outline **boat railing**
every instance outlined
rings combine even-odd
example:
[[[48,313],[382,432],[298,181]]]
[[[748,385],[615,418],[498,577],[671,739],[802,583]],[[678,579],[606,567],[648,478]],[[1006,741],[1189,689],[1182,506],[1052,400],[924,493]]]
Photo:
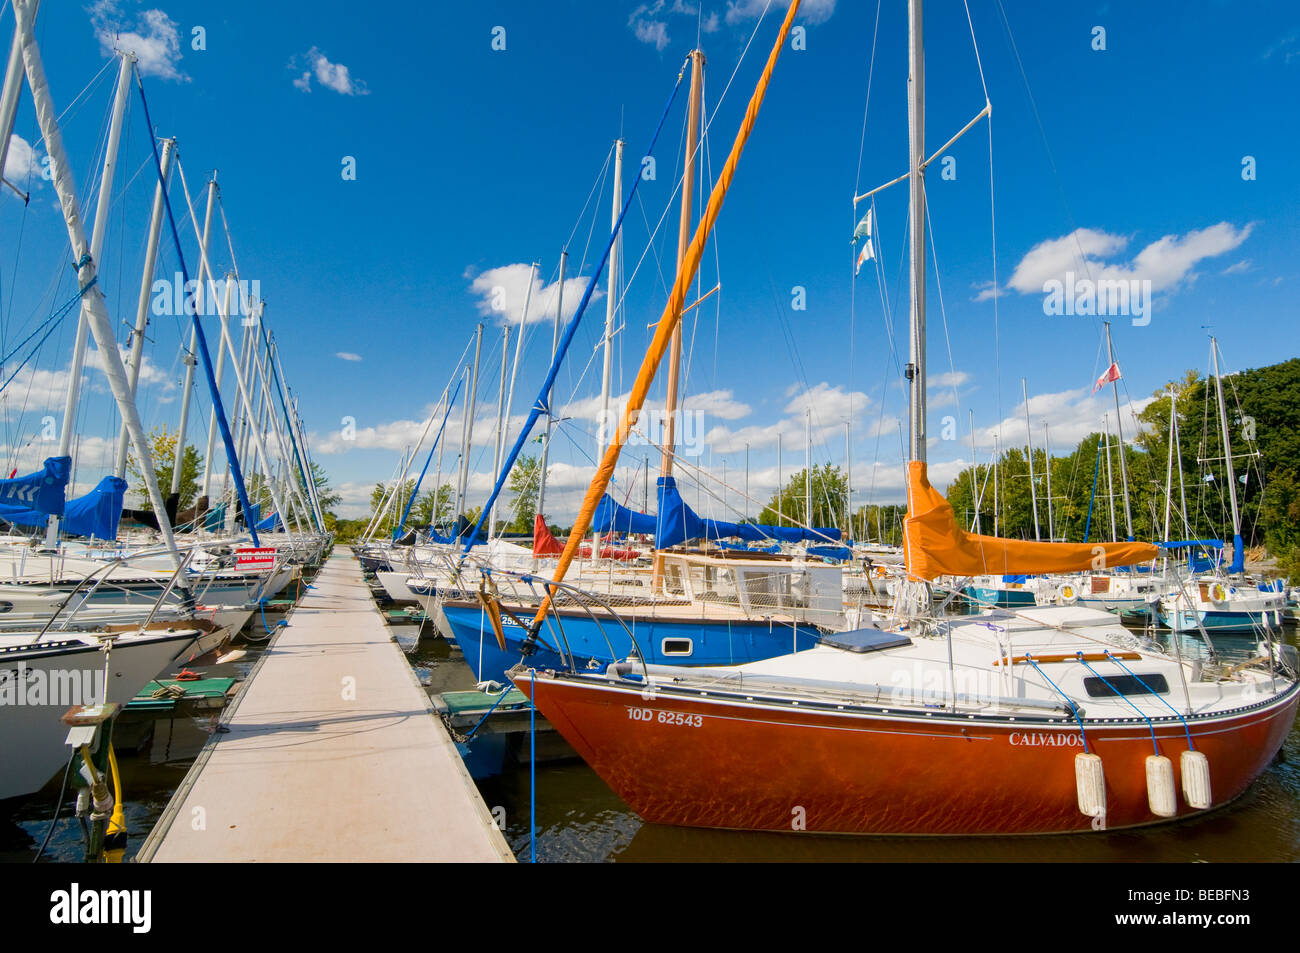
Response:
[[[55,610],[32,641],[37,643],[48,632],[65,608],[71,605],[74,599],[91,580],[95,580],[85,598],[69,613],[69,617],[59,629],[65,629],[78,610],[87,605],[90,599],[114,571],[129,563],[131,559],[172,553],[170,549],[160,548],[155,551],[143,551],[115,558],[85,575]],[[198,547],[197,545],[176,548],[181,558],[160,594],[155,600],[140,628],[141,633],[151,624],[159,609],[177,586]]]

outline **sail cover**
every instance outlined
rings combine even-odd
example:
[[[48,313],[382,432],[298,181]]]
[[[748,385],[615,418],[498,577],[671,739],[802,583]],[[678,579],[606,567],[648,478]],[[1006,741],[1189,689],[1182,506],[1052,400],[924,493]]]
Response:
[[[948,502],[929,482],[925,462],[913,461],[908,464],[908,513],[904,522],[906,566],[911,577],[930,581],[942,575],[962,577],[989,574],[1036,574],[1096,570],[1150,561],[1159,555],[1158,547],[1150,543],[1128,542],[1075,544],[1013,540],[967,533],[961,529]]]
[[[0,517],[13,522],[19,522],[10,515],[37,514],[43,517],[50,515],[63,516],[65,509],[65,493],[71,470],[71,457],[47,457],[42,470],[22,476],[0,481]],[[43,525],[48,521],[41,517],[38,524]]]
[[[731,538],[754,541],[773,539],[785,542],[815,541],[823,543],[840,541],[840,530],[833,528],[811,527],[783,527],[706,519],[695,514],[682,498],[673,477],[661,477],[657,480],[659,505],[655,529],[656,547],[664,548],[693,539],[717,540]]]
[[[559,555],[563,551],[563,547],[550,532],[542,514],[535,514],[533,541],[533,556]]]
[[[601,534],[613,533],[651,535],[656,532],[656,516],[637,512],[619,504],[608,494],[604,494],[596,508],[592,521],[592,530]]]

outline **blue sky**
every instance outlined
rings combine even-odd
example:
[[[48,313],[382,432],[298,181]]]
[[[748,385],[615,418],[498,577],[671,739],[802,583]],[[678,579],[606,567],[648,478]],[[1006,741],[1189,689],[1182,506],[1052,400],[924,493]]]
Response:
[[[344,513],[354,514],[420,433],[478,321],[486,323],[471,468],[480,500],[490,482],[504,321],[517,323],[530,262],[540,262],[511,413],[516,423],[534,396],[550,357],[552,284],[567,241],[570,279],[589,277],[609,226],[611,141],[625,137],[628,185],[684,59],[697,40],[706,54],[706,190],[724,159],[785,7],[760,1],[392,4],[382,16],[360,4],[130,2],[75,5],[48,0],[37,27],[55,101],[61,111],[91,84],[63,125],[85,204],[113,91],[104,45],[132,43],[140,55],[156,131],[178,137],[187,181],[195,194],[215,167],[241,277],[257,280],[319,461],[345,493]],[[1042,282],[1065,271],[1152,281],[1150,324],[1115,318],[1113,332],[1126,395],[1138,403],[1188,368],[1206,369],[1211,324],[1230,369],[1256,366],[1295,356],[1298,212],[1295,104],[1300,85],[1300,16],[1291,4],[1167,3],[1031,3],[970,1],[970,13],[993,115],[945,152],[956,178],[926,174],[935,262],[929,262],[931,472],[941,484],[970,460],[968,412],[974,412],[977,452],[1024,440],[1020,377],[1026,378],[1037,445],[1044,420],[1059,451],[1098,427],[1112,400],[1088,390],[1105,367],[1099,318],[1045,315]],[[813,461],[844,463],[846,419],[852,427],[855,503],[901,500],[899,417],[904,419],[906,182],[876,196],[878,261],[853,278],[853,196],[906,170],[906,4],[839,0],[804,6],[805,50],[786,49],[703,263],[699,289],[722,288],[686,318],[688,408],[701,411],[689,462],[709,470],[708,489],[738,507],[748,442],[751,496],[766,499],[776,482],[776,433],[783,434],[785,475],[804,466],[805,407],[812,407]],[[623,295],[613,392],[627,392],[672,280],[685,108],[684,87],[659,139],[656,179],[642,181],[624,233]],[[0,199],[0,288],[6,352],[72,293],[65,234],[49,185],[34,175],[27,209],[10,193]],[[565,420],[552,449],[551,518],[565,521],[590,475],[605,299],[593,300],[556,387]],[[965,7],[935,0],[926,10],[927,140],[937,149],[985,105]],[[112,316],[133,317],[152,187],[143,119],[133,98],[101,276]],[[41,416],[61,409],[73,328],[67,321],[6,390],[4,439],[9,465],[39,460]],[[173,316],[153,322],[141,406],[146,425],[176,424],[182,329]],[[77,482],[91,485],[109,466],[117,420],[93,371],[81,418]],[[11,146],[11,181],[42,155],[29,95],[14,127],[31,154]],[[205,439],[208,397],[198,392],[190,439]],[[455,466],[460,408],[448,426],[444,476]],[[686,498],[715,516],[735,513],[688,488]],[[222,273],[231,257],[220,235],[211,256]],[[620,474],[620,492],[642,492],[629,470]],[[175,255],[165,245],[159,276],[175,271]],[[655,451],[637,446],[624,458],[633,466]],[[566,314],[585,283],[565,285]],[[505,312],[491,310],[492,288],[503,288]],[[942,440],[945,415],[954,418],[956,440]],[[193,272],[196,244],[190,231],[184,248]],[[996,224],[997,322],[992,287]]]

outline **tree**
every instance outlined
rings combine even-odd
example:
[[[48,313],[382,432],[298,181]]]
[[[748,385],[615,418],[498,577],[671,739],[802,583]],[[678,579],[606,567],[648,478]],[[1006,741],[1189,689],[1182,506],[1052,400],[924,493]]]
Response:
[[[160,491],[164,498],[170,493],[177,440],[177,434],[163,425],[152,430],[149,435],[149,443],[154,470]],[[182,456],[182,463],[178,510],[183,510],[193,506],[199,489],[198,476],[203,464],[203,459],[192,444],[187,444]],[[141,508],[152,511],[152,502],[144,485],[144,478],[133,449],[128,456],[127,469],[143,498]]]
[[[384,482],[376,484],[370,498],[371,520],[387,503],[384,517],[374,528],[375,535],[388,535],[398,526],[407,503],[414,489],[414,479],[408,479],[403,481],[397,493],[396,499],[388,499],[391,495],[391,484]],[[411,521],[408,516],[408,526]]]
[[[329,479],[321,465],[313,461],[310,468],[319,506],[323,515],[328,512],[342,500],[341,495],[332,489]]]
[[[423,526],[443,524],[451,515],[452,503],[454,491],[451,483],[444,483],[420,496],[413,507],[410,522]]]
[[[807,469],[793,475],[787,484],[774,495],[759,516],[759,523],[773,525],[782,522],[788,525],[795,522],[812,527],[835,527],[843,524],[848,490],[846,475],[837,465],[814,465],[811,478],[812,502],[809,506],[807,487]]]
[[[540,487],[540,460],[534,456],[520,456],[510,474],[508,488],[512,495],[510,506],[511,520],[507,528],[511,532],[526,532],[531,529],[536,511]]]

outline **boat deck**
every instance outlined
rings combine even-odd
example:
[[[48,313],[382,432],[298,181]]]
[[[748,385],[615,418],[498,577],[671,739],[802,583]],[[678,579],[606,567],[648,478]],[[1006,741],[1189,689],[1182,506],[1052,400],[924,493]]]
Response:
[[[456,748],[371,599],[354,556],[337,552],[327,561],[313,585],[250,676],[223,723],[226,728],[205,747],[138,855],[141,861],[178,862],[383,861],[513,861],[514,856],[473,783]]]

